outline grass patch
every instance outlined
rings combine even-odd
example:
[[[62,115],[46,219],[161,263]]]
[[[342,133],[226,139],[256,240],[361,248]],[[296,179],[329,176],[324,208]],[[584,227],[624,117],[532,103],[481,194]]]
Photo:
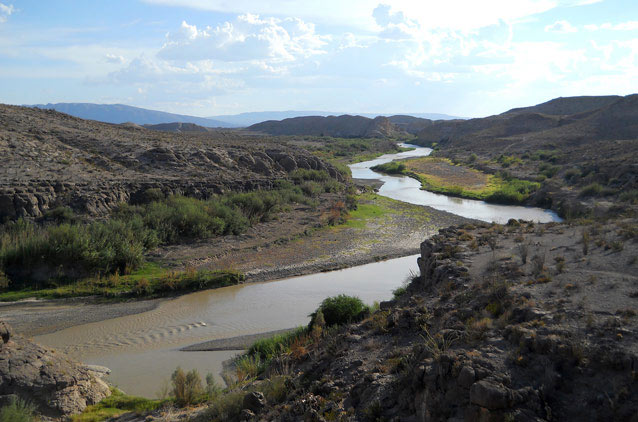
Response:
[[[68,283],[53,287],[39,289],[29,287],[18,290],[12,290],[0,292],[0,301],[16,301],[28,298],[49,299],[89,296],[98,296],[109,298],[162,297],[184,292],[224,287],[238,284],[245,279],[243,274],[228,270],[213,271],[189,269],[182,271],[171,271],[152,263],[146,263],[141,267],[130,274],[124,275],[115,274],[104,276],[86,278],[72,283]]]
[[[55,210],[38,223],[24,220],[10,222],[0,227],[0,291],[54,289],[66,285],[71,285],[65,290],[94,292],[95,281],[115,274],[128,275],[140,269],[145,263],[145,253],[161,244],[172,244],[198,239],[241,233],[254,224],[269,220],[293,203],[301,203],[313,206],[318,204],[318,196],[325,192],[341,192],[346,188],[324,171],[310,170],[298,170],[291,173],[291,181],[281,179],[273,190],[223,194],[206,200],[177,196],[164,197],[157,189],[149,189],[149,202],[135,205],[122,204],[115,209],[108,220],[100,221],[82,222],[67,209]],[[194,284],[208,284],[207,280],[198,277]],[[138,290],[145,290],[146,286],[141,282]],[[153,289],[152,280],[148,280]]]
[[[74,415],[70,417],[71,422],[100,422],[129,412],[133,412],[137,414],[141,414],[152,411],[157,409],[167,402],[166,400],[151,400],[139,397],[129,396],[116,389],[112,389],[112,394],[98,403],[87,407],[84,412],[78,415]]]
[[[433,192],[458,197],[481,200],[488,202],[510,204],[521,204],[534,192],[541,187],[539,183],[512,178],[505,174],[488,175],[477,170],[454,164],[448,159],[436,157],[423,157],[415,159],[406,160],[399,162],[395,161],[373,167],[372,170],[390,174],[401,174],[412,177],[420,181],[423,189]]]

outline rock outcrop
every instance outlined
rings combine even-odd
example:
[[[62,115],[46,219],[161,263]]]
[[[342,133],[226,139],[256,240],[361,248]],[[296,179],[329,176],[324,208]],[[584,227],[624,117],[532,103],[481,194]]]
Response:
[[[60,206],[68,206],[79,212],[97,216],[106,214],[118,203],[139,200],[147,189],[158,189],[167,194],[181,194],[204,198],[230,190],[239,191],[272,187],[276,179],[285,178],[287,174],[299,168],[328,171],[332,177],[342,178],[334,167],[301,149],[258,137],[217,131],[202,133],[169,133],[149,130],[136,126],[115,125],[83,120],[50,110],[0,105],[0,153],[3,161],[0,170],[0,220],[24,217],[39,217],[48,210]]]
[[[111,394],[109,387],[99,376],[104,371],[98,371],[71,360],[55,351],[36,344],[19,336],[14,335],[9,325],[0,320],[0,334],[2,338],[0,342],[0,400],[6,396],[16,396],[37,406],[38,412],[47,417],[58,418],[81,412],[88,405],[94,404]]]

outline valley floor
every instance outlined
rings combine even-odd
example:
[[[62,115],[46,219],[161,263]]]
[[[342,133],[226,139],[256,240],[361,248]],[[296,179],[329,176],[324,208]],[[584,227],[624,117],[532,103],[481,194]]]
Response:
[[[265,281],[344,268],[418,253],[420,242],[436,233],[440,228],[468,221],[464,218],[430,208],[393,200],[371,193],[360,196],[358,209],[351,212],[349,219],[341,225],[317,227],[317,223],[325,217],[320,209],[312,210],[302,206],[280,215],[278,219],[256,225],[241,235],[224,237],[182,245],[161,248],[155,251],[151,259],[174,268],[231,269],[244,273],[248,282]],[[103,303],[91,298],[37,301],[32,300],[0,305],[0,320],[6,320],[19,333],[29,336],[46,334],[77,325],[144,312],[155,308],[163,299]]]

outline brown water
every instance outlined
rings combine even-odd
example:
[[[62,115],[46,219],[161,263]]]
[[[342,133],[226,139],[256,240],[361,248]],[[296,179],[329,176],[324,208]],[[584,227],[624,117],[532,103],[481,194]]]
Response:
[[[337,271],[292,278],[272,282],[250,284],[194,293],[161,303],[156,309],[148,312],[73,327],[51,334],[35,337],[37,342],[56,348],[83,362],[107,366],[113,371],[109,381],[130,394],[154,397],[178,365],[186,370],[197,369],[203,375],[207,373],[220,374],[222,362],[232,357],[238,351],[208,352],[181,352],[179,348],[204,341],[272,331],[307,324],[309,315],[324,298],[341,293],[358,296],[368,303],[390,298],[392,290],[400,285],[410,271],[417,272],[416,255]],[[377,178],[385,182],[378,193],[392,198],[422,205],[427,205],[456,214],[486,221],[505,222],[510,218],[522,218],[543,222],[560,220],[553,212],[536,208],[507,206],[449,197],[420,190],[420,183],[408,177],[385,176],[371,171],[370,166],[400,158],[429,155],[429,148],[418,148],[413,151],[387,155],[372,161],[351,165],[353,176],[359,178]]]
[[[153,311],[73,327],[53,333],[36,337],[35,341],[56,348],[83,362],[107,366],[113,371],[109,380],[128,393],[153,398],[178,364],[184,369],[197,369],[203,375],[209,372],[219,374],[222,362],[237,352],[181,352],[179,348],[203,341],[271,331],[307,324],[309,315],[324,298],[341,293],[358,296],[366,303],[390,299],[392,290],[399,286],[411,271],[417,272],[416,255],[337,271],[316,274],[263,283],[256,283],[198,292],[182,296],[162,303]]]

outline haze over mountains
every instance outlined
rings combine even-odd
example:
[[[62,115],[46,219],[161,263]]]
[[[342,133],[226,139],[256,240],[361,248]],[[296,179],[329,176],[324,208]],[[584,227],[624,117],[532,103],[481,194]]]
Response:
[[[129,122],[141,125],[154,125],[168,123],[190,123],[206,127],[217,127],[228,128],[245,127],[269,120],[279,120],[304,116],[335,116],[348,114],[344,112],[310,111],[274,111],[250,112],[231,115],[223,115],[207,117],[201,117],[171,113],[120,104],[68,103],[31,104],[31,107],[56,110],[80,118],[116,124]],[[458,117],[435,113],[406,113],[411,116],[433,120],[441,120],[458,119]],[[380,115],[373,113],[355,113],[359,116],[374,118]],[[387,116],[392,114],[383,114]]]

